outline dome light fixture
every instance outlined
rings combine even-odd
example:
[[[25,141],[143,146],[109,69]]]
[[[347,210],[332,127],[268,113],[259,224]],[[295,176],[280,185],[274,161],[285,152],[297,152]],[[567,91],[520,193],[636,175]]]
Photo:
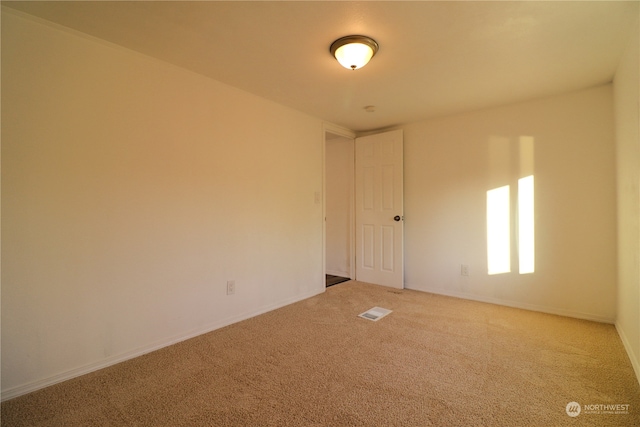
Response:
[[[370,37],[359,35],[349,35],[341,38],[333,42],[330,47],[330,51],[342,66],[348,69],[355,70],[361,68],[366,65],[379,49],[378,43]]]

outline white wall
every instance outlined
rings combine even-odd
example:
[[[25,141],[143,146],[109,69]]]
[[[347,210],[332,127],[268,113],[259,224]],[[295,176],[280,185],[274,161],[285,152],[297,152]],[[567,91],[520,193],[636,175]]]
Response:
[[[640,72],[639,42],[640,34],[637,20],[631,34],[627,48],[615,76],[614,83],[615,121],[617,156],[618,233],[618,272],[617,315],[616,326],[624,343],[637,375],[640,381],[640,134],[640,112],[639,108],[640,100],[639,80]]]
[[[331,139],[327,139],[325,149],[325,165],[326,199],[325,203],[326,215],[326,273],[343,277],[351,277],[351,261],[352,219],[354,159],[354,144],[353,139],[339,137]]]
[[[123,49],[4,10],[2,14],[2,392],[5,399],[48,384],[324,291],[321,204],[314,200],[315,193],[322,190],[322,125],[321,121],[206,78]],[[236,280],[236,295],[226,296],[226,280]]]
[[[613,135],[612,87],[608,85],[561,96],[405,125],[405,280],[408,288],[592,319],[613,322],[616,309],[616,238],[615,153]],[[518,147],[521,136],[534,137],[534,151],[536,250],[536,270],[534,274],[518,275],[517,252],[512,247],[512,273],[488,276],[487,271],[486,228],[486,191],[501,185],[517,186],[517,181],[525,172],[521,170]],[[470,277],[460,276],[460,264],[470,265]]]

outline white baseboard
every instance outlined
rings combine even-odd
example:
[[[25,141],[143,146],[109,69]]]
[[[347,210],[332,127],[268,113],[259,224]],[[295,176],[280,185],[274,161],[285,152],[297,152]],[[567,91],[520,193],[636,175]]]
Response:
[[[465,293],[445,290],[438,288],[430,288],[428,289],[413,287],[409,284],[405,284],[405,288],[420,291],[441,295],[482,302],[539,312],[593,321],[601,323],[614,324],[615,320],[608,317],[573,311],[531,304],[517,302],[490,297],[481,296]]]
[[[640,384],[640,362],[638,358],[635,354],[624,331],[616,321],[615,325],[616,329],[626,351],[631,363],[638,381]]]
[[[258,310],[219,320],[202,328],[183,335],[176,336],[115,356],[109,357],[99,361],[66,371],[56,375],[11,388],[6,390],[2,390],[0,400],[4,401],[68,380],[77,377],[126,361],[177,343],[262,314],[285,306],[314,296],[324,292],[324,285],[321,289],[281,301],[277,303],[259,308]]]

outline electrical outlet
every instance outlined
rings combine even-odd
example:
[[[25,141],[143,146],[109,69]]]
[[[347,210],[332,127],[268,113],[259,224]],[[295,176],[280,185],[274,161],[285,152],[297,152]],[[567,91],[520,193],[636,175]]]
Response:
[[[469,266],[464,264],[461,264],[460,272],[461,276],[469,276]]]
[[[231,281],[227,281],[227,295],[233,295],[235,292],[235,281],[233,280],[229,280]]]

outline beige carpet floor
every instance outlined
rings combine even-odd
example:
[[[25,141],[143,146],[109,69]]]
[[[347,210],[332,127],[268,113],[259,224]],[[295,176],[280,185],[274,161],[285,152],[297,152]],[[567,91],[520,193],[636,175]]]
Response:
[[[351,281],[328,288],[326,293],[140,357],[3,403],[1,407],[2,426],[442,426],[538,426],[640,426],[640,388],[614,326],[406,290],[401,291]],[[356,315],[375,306],[391,309],[392,313],[376,322],[360,318]],[[601,413],[603,404],[629,405],[627,414]],[[566,405],[574,401],[580,403],[582,412],[576,417],[567,416]]]

